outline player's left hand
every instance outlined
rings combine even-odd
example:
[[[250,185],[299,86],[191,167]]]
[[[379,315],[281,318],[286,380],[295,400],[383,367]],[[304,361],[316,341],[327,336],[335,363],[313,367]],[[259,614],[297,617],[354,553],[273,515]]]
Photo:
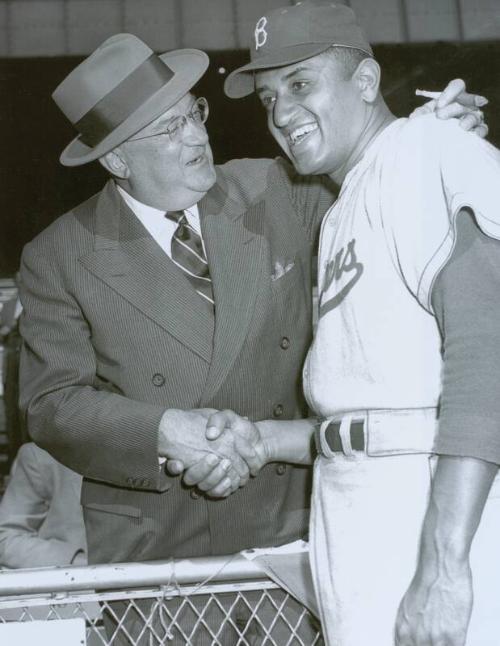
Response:
[[[397,617],[395,633],[397,646],[464,646],[472,607],[472,577],[468,560],[455,565],[448,571],[427,573],[418,570],[400,605]]]
[[[484,115],[481,108],[488,104],[488,99],[480,95],[472,94],[467,92],[465,82],[461,79],[454,79],[448,83],[446,87],[438,96],[412,112],[410,118],[420,115],[435,112],[437,117],[443,119],[458,118],[461,126],[466,130],[471,131],[483,138],[487,136],[488,132],[488,127],[484,120]]]

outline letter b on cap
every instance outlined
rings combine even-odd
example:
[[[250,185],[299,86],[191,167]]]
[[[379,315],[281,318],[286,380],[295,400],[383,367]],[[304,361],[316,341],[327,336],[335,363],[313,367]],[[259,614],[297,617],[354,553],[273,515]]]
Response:
[[[268,34],[265,28],[267,24],[267,18],[264,16],[257,21],[254,34],[255,34],[255,49],[257,50],[261,47],[266,43]]]

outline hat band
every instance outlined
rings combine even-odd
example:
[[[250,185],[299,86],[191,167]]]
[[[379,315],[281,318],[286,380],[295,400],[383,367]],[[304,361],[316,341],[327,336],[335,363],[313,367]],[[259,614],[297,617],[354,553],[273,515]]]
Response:
[[[174,75],[174,71],[153,53],[128,76],[106,95],[74,125],[80,133],[82,142],[89,146],[94,147],[120,125],[136,110],[140,107],[169,81]]]

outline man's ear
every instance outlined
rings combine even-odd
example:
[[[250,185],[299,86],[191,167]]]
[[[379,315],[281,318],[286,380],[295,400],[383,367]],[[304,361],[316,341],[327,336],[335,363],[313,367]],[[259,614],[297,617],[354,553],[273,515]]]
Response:
[[[366,103],[373,103],[377,98],[379,91],[381,76],[381,70],[379,65],[375,59],[371,58],[367,58],[361,61],[353,75],[353,79],[357,83],[361,96]]]
[[[130,170],[125,157],[120,149],[121,148],[116,148],[99,158],[99,161],[106,170],[112,175],[121,179],[128,179],[130,174]]]

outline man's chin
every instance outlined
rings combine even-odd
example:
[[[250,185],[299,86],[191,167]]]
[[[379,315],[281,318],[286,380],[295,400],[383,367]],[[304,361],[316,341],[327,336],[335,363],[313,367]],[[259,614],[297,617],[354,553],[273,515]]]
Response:
[[[304,157],[296,158],[291,155],[290,159],[293,164],[295,169],[299,174],[304,175],[312,175],[323,174],[324,171],[318,168],[317,161],[308,157]]]
[[[200,170],[197,174],[192,183],[192,188],[197,191],[204,192],[208,191],[216,182],[216,173],[213,164],[207,164],[203,171]]]
[[[197,181],[191,183],[191,190],[195,191],[198,193],[205,193],[210,190],[215,183],[217,178],[215,172],[211,174],[207,174],[204,178],[197,178]]]
[[[207,175],[205,181],[205,185],[204,190],[208,190],[215,184],[216,180],[216,174],[214,166],[212,165],[209,171],[207,169]]]

